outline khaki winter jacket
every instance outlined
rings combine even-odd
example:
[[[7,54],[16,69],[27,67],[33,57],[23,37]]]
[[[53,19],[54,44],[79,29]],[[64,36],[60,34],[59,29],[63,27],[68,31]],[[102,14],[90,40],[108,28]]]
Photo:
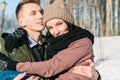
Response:
[[[0,38],[0,52],[4,54],[11,59],[15,61],[25,62],[26,61],[34,62],[35,60],[27,46],[27,44],[21,45],[20,47],[16,48],[13,49],[12,52],[8,52],[5,48],[5,41],[1,36]],[[13,43],[14,43],[14,42],[13,41]],[[1,71],[1,70],[0,69],[0,71]]]

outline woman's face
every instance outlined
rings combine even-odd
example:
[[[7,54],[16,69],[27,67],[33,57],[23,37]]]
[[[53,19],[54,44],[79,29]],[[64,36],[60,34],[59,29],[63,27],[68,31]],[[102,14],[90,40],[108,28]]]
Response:
[[[59,19],[53,19],[51,20],[46,23],[46,26],[52,36],[55,37],[63,35],[67,33],[68,31],[68,26],[67,25],[63,20]]]

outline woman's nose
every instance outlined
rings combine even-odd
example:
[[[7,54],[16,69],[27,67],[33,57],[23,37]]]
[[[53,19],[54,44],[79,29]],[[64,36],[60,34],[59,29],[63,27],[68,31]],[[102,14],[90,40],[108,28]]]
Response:
[[[60,32],[59,31],[56,27],[54,30],[55,35],[59,35]]]

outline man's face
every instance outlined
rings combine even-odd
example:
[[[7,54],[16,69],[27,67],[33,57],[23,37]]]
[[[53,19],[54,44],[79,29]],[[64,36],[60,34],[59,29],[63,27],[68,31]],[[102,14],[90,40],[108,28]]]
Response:
[[[28,3],[23,5],[21,11],[20,9],[20,14],[21,16],[18,20],[19,23],[25,30],[30,31],[37,31],[38,32],[44,29],[43,24],[43,14],[44,12],[42,8],[38,5],[34,3]]]

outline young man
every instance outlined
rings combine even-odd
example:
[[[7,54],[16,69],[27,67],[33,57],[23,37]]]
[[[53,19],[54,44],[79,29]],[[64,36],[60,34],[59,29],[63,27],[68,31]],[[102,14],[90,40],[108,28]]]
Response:
[[[21,61],[23,62],[28,61],[32,62],[45,60],[44,59],[44,44],[46,41],[46,40],[42,34],[41,31],[44,29],[43,24],[43,15],[44,11],[39,4],[34,1],[26,0],[22,1],[18,4],[18,5],[16,9],[16,16],[18,23],[21,27],[21,28],[16,29],[14,33],[13,31],[13,34],[9,34],[5,33],[2,34],[2,38],[0,38],[0,42],[1,46],[0,52],[4,54],[9,58],[15,61]],[[4,71],[4,68],[2,68],[1,71]]]
[[[44,47],[42,46],[45,46],[44,43],[45,40],[43,36],[42,35],[41,31],[44,29],[42,21],[43,19],[43,9],[38,5],[40,4],[38,4],[33,1],[32,2],[30,1],[25,0],[23,1],[19,4],[18,5],[16,11],[16,16],[19,24],[22,28],[22,29],[20,28],[13,33],[12,35],[8,34],[1,35],[3,36],[3,39],[1,39],[2,47],[1,52],[11,59],[15,61],[32,61],[30,62],[36,61],[40,61],[44,60]],[[6,70],[6,67],[3,67],[0,69],[5,70]],[[1,66],[3,65],[1,59]],[[15,41],[13,44],[13,40]],[[12,36],[12,40],[11,38]],[[5,44],[5,48],[4,46]]]
[[[11,59],[13,60],[20,61],[31,61],[31,62],[35,61],[39,61],[43,60],[43,48],[42,44],[44,43],[43,37],[41,31],[44,29],[42,21],[43,21],[43,15],[44,11],[43,10],[36,2],[32,1],[32,2],[25,0],[21,2],[20,2],[17,7],[16,10],[16,15],[18,23],[21,27],[22,28],[18,28],[13,34],[8,34],[4,33],[2,34],[2,38],[0,38],[1,47],[0,52],[4,53],[7,56]],[[37,54],[38,53],[40,54]]]

